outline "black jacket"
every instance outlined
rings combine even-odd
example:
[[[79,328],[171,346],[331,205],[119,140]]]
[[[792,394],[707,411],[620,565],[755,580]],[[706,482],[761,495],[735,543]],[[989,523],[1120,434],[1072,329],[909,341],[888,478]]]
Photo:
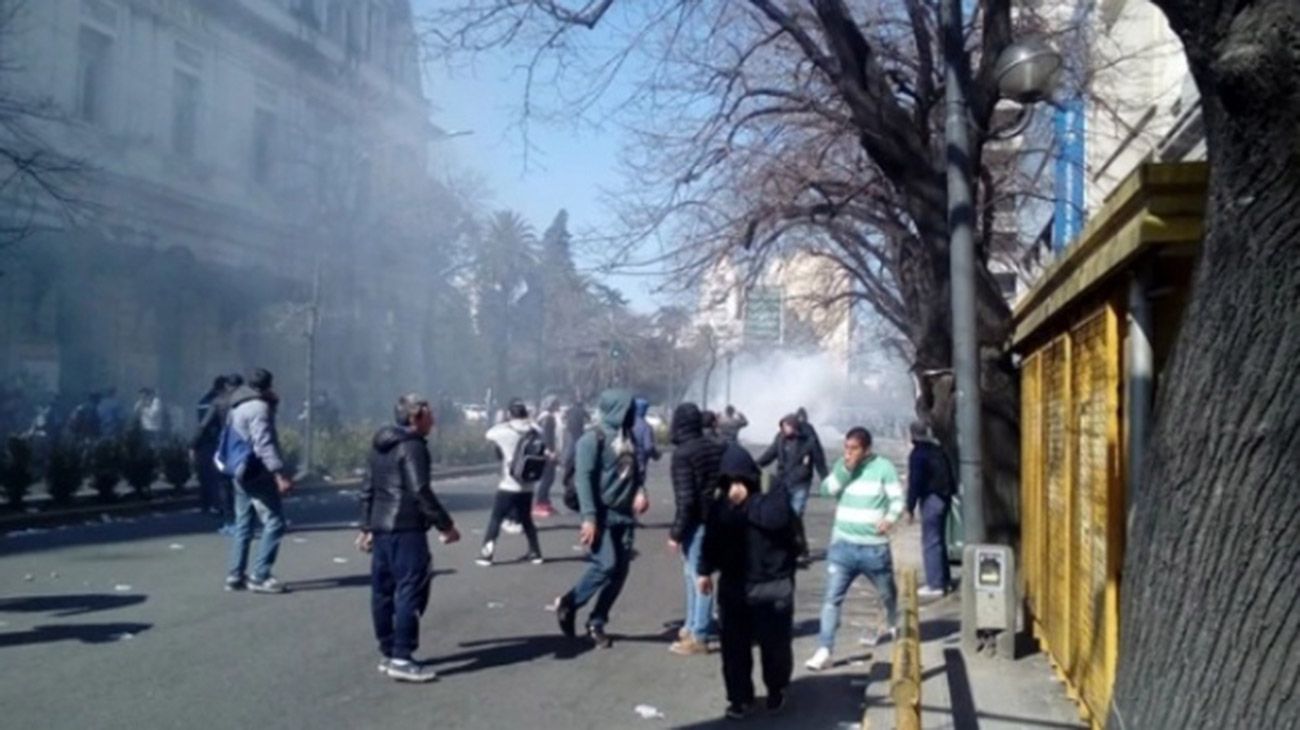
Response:
[[[908,472],[907,511],[913,513],[917,504],[932,494],[945,499],[951,498],[954,491],[955,480],[950,463],[942,447],[937,444],[925,441],[915,441],[909,460]]]
[[[706,508],[710,497],[717,485],[719,470],[725,445],[704,435],[702,413],[694,403],[683,403],[674,410],[671,428],[671,440],[674,446],[671,463],[671,473],[676,509],[670,532],[670,538],[679,543],[707,518]]]
[[[368,476],[361,489],[361,528],[375,532],[427,531],[431,527],[444,532],[453,526],[452,519],[430,488],[430,457],[425,439],[412,429],[396,426],[385,426],[376,433],[372,445]]]
[[[810,427],[801,426],[794,437],[788,439],[779,430],[772,444],[758,459],[758,466],[764,468],[773,462],[777,463],[776,480],[788,489],[806,488],[811,485],[815,472],[819,479],[824,480],[828,473],[825,456],[818,439]]]
[[[230,408],[230,390],[214,394],[199,410],[201,415],[195,434],[190,443],[191,449],[198,451],[216,451],[222,429],[225,425]]]
[[[796,568],[796,521],[787,490],[778,481],[766,494],[760,491],[760,471],[750,454],[738,445],[730,445],[724,454],[720,470],[719,484],[723,485],[716,499],[711,500],[702,554],[697,569],[699,576],[720,573],[720,593],[768,582],[793,578]],[[733,480],[743,481],[750,490],[749,498],[737,508],[726,497],[727,486]]]

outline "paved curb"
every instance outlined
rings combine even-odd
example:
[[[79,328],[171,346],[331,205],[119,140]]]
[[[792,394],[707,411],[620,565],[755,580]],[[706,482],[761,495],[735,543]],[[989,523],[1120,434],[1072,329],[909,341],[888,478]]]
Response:
[[[7,533],[30,528],[40,528],[84,522],[88,519],[98,519],[99,515],[128,516],[151,512],[170,512],[199,507],[199,496],[196,488],[191,487],[179,494],[167,489],[146,502],[133,499],[107,504],[90,503],[48,512],[5,514],[0,516],[0,533]],[[500,468],[499,463],[457,467],[434,471],[431,478],[435,482],[446,481],[462,478],[495,474]],[[296,488],[293,494],[306,494],[328,491],[343,491],[356,488],[361,482],[360,477],[333,481],[313,480]]]

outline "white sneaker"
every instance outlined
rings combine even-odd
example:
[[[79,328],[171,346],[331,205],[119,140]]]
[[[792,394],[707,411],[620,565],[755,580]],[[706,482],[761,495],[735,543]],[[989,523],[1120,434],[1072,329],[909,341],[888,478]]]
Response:
[[[880,646],[897,638],[898,631],[896,627],[890,627],[884,630],[876,630],[867,634],[860,640],[860,644],[871,647]]]
[[[824,647],[819,647],[811,658],[805,663],[805,667],[810,671],[819,672],[829,666],[831,662],[832,656],[830,651]]]
[[[514,520],[504,520],[501,526],[501,530],[509,534],[517,535],[522,534],[523,530],[522,524]]]
[[[918,598],[939,598],[947,594],[945,590],[926,586],[918,589],[917,594]]]
[[[494,542],[486,542],[481,549],[480,555],[475,561],[479,566],[489,567],[493,565],[494,549]]]
[[[386,673],[388,677],[401,682],[424,683],[435,681],[438,677],[435,671],[410,661],[394,659],[390,661]]]

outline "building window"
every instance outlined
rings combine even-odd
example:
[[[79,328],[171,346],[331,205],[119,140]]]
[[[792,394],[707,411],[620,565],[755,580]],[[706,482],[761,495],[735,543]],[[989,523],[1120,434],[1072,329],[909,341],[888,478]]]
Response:
[[[111,37],[99,31],[83,26],[80,30],[78,41],[78,64],[76,82],[75,112],[77,117],[89,123],[103,124],[107,117],[107,104],[109,97],[108,83],[110,78],[112,42]]]
[[[178,70],[174,71],[173,89],[172,151],[178,156],[188,159],[194,159],[197,147],[198,119],[200,103],[201,87],[199,78],[190,72]]]
[[[256,109],[254,114],[253,135],[253,148],[252,170],[254,180],[260,183],[268,183],[272,181],[274,172],[274,153],[277,123],[275,115],[266,109]]]

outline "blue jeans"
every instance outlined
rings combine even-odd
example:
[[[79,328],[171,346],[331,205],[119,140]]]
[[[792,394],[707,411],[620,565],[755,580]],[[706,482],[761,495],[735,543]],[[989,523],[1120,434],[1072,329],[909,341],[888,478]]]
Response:
[[[951,583],[950,569],[947,557],[947,548],[945,536],[950,507],[950,500],[934,495],[928,495],[921,503],[922,540],[923,556],[927,587],[934,589],[946,590]]]
[[[894,578],[891,551],[888,545],[861,545],[840,541],[831,544],[827,557],[827,580],[821,612],[819,641],[820,646],[829,650],[833,649],[835,636],[840,624],[841,606],[854,579],[860,575],[865,576],[872,582],[879,594],[886,611],[888,626],[895,626],[897,621],[897,591]]]
[[[686,605],[685,610],[684,629],[688,631],[698,640],[702,641],[718,636],[717,628],[713,615],[713,596],[700,593],[697,587],[697,569],[704,543],[705,526],[701,524],[685,535],[682,543],[683,571]]]
[[[372,558],[372,617],[376,639],[383,656],[395,659],[411,660],[414,652],[418,647],[419,621],[427,606],[432,575],[431,570],[432,561],[425,532],[407,531],[394,533],[375,533]]]
[[[595,596],[596,602],[587,622],[588,627],[603,627],[608,621],[609,613],[623,587],[629,572],[634,540],[634,524],[600,525],[596,543],[592,546],[587,569],[573,589],[574,607],[582,607]]]
[[[799,485],[789,490],[791,508],[797,516],[802,517],[805,511],[810,495],[810,486],[806,485]]]
[[[240,476],[234,479],[235,522],[228,564],[228,573],[230,577],[242,578],[246,572],[253,531],[253,515],[255,510],[264,527],[251,577],[255,581],[265,580],[270,575],[285,528],[281,496],[270,474],[263,473],[246,482]]]

